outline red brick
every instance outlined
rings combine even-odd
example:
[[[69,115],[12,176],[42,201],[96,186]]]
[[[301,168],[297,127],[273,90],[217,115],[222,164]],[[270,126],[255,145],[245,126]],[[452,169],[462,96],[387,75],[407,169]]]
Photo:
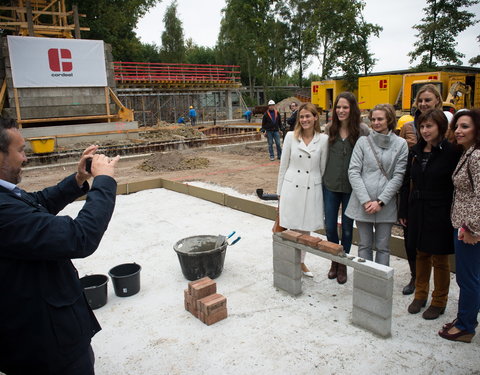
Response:
[[[222,308],[222,309],[217,310],[212,314],[207,315],[203,313],[199,313],[199,319],[204,323],[207,325],[211,325],[219,321],[227,318],[228,317],[228,313],[226,308]]]
[[[211,314],[217,310],[221,309],[226,308],[227,304],[227,298],[220,294],[215,294],[204,298],[197,301],[197,310],[207,315]]]
[[[298,236],[299,238],[302,234],[291,230],[287,230],[282,232],[281,233],[282,238],[295,242],[297,242]]]
[[[188,284],[188,288],[189,294],[193,295],[193,286],[200,284],[206,281],[210,281],[212,280],[208,277],[205,277],[203,278],[189,282]]]
[[[191,291],[192,299],[197,300],[216,293],[217,289],[216,288],[216,282],[210,279],[204,281],[203,282],[192,285]]]
[[[316,247],[318,243],[322,241],[321,238],[312,236],[305,234],[298,237],[297,241],[302,244],[313,247]]]
[[[322,251],[336,255],[338,255],[343,252],[343,246],[338,244],[327,241],[322,241],[318,243],[317,244],[317,248]]]

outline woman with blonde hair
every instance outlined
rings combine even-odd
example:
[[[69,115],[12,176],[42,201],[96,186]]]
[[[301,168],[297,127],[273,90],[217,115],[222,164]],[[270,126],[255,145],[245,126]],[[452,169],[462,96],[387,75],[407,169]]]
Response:
[[[282,227],[305,233],[324,228],[324,217],[322,187],[322,178],[325,168],[328,149],[328,137],[320,132],[319,114],[315,106],[310,103],[304,103],[299,107],[297,121],[293,132],[288,132],[285,137],[279,170],[277,190],[279,197],[279,223]],[[305,252],[301,253],[301,263],[302,271],[305,276],[314,277],[304,262]]]

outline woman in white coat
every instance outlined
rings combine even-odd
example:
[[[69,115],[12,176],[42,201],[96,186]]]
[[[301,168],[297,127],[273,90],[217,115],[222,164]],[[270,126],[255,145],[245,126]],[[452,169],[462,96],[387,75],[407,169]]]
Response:
[[[359,138],[353,150],[349,168],[349,179],[353,192],[346,210],[346,215],[355,220],[359,235],[358,256],[373,261],[373,247],[377,248],[375,262],[389,266],[389,241],[393,224],[397,221],[397,215],[396,196],[402,184],[407,162],[408,152],[407,142],[393,132],[396,125],[395,109],[389,104],[378,104],[370,113],[370,120],[373,131],[368,136]]]
[[[328,150],[328,137],[321,133],[318,110],[312,103],[304,103],[299,107],[297,121],[293,132],[288,132],[284,141],[279,171],[277,190],[279,197],[279,224],[283,227],[305,233],[324,228],[324,217],[322,187],[322,178],[325,168]],[[312,277],[313,275],[304,264],[305,252],[301,254],[301,264],[304,275]]]

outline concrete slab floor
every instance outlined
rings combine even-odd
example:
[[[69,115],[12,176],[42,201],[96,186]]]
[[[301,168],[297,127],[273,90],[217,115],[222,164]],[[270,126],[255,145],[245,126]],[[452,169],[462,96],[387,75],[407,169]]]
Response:
[[[135,262],[141,265],[141,290],[137,295],[121,298],[114,295],[113,286],[109,280],[109,302],[94,312],[103,328],[93,339],[97,375],[118,374],[346,374],[470,374],[479,373],[480,334],[470,344],[454,343],[441,338],[436,334],[442,325],[456,317],[458,290],[453,273],[447,310],[438,320],[426,321],[419,315],[410,315],[406,310],[413,297],[401,295],[401,290],[409,279],[408,264],[402,259],[393,256],[390,263],[395,270],[392,337],[385,340],[351,324],[353,269],[348,270],[348,283],[340,285],[326,277],[330,264],[322,258],[307,254],[306,263],[315,275],[313,279],[303,278],[303,294],[294,298],[273,288],[271,221],[164,189],[153,189],[117,198],[117,205],[111,223],[97,252],[88,258],[74,261],[80,275],[99,273],[107,275],[110,268],[122,263]],[[184,237],[206,234],[228,234],[235,229],[242,240],[227,250],[223,273],[216,279],[218,292],[227,297],[228,318],[209,327],[184,310],[183,294],[188,282],[183,276],[173,244]],[[62,213],[75,217],[84,202],[75,202]]]

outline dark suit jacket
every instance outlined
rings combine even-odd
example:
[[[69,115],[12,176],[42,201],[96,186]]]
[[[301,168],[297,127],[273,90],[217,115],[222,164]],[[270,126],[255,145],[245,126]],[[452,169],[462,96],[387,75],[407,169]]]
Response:
[[[115,206],[116,181],[108,176],[99,176],[95,178],[85,204],[75,220],[67,216],[55,216],[64,207],[88,191],[88,183],[79,189],[73,174],[55,186],[36,193],[26,193],[21,198],[0,186],[0,370],[9,374],[49,374],[61,370],[87,349],[94,334],[101,329],[87,302],[71,259],[87,257],[96,250],[107,227]]]

